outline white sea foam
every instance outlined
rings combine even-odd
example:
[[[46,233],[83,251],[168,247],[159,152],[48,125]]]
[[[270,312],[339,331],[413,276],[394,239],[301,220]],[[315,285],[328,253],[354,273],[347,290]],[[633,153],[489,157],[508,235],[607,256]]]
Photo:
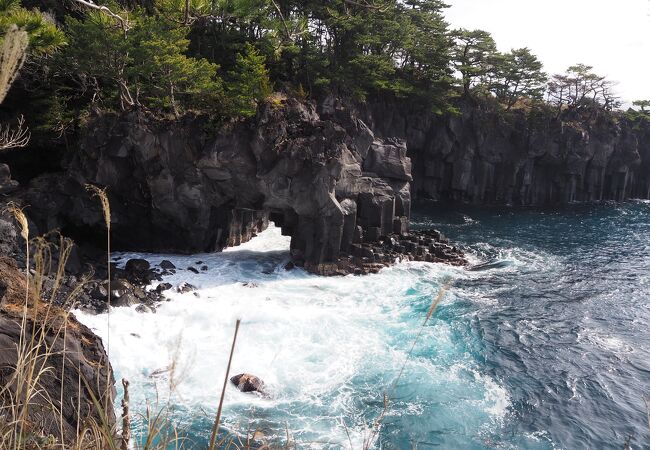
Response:
[[[347,434],[341,422],[347,424],[355,446],[361,442],[369,424],[381,411],[381,397],[399,371],[430,302],[445,278],[465,276],[463,269],[420,263],[399,264],[376,275],[327,278],[312,276],[300,270],[286,271],[282,268],[288,259],[288,238],[281,235],[279,229],[272,227],[250,242],[222,253],[186,256],[122,254],[121,262],[133,257],[145,257],[154,265],[167,258],[179,268],[208,266],[208,270],[197,274],[182,269],[164,280],[173,284],[188,282],[198,287],[196,294],[167,291],[168,301],[158,306],[156,314],[139,314],[132,308],[114,308],[110,316],[110,358],[118,375],[131,381],[132,410],[143,412],[145,404],[164,394],[170,378],[170,361],[175,359],[174,376],[181,381],[171,401],[186,413],[211,417],[216,409],[236,319],[243,319],[230,374],[245,372],[257,375],[265,381],[272,398],[266,399],[241,393],[230,385],[225,402],[225,424],[233,429],[250,415],[277,434],[283,434],[287,425],[294,435],[342,446],[348,446]],[[415,356],[406,367],[404,384],[414,391],[412,402],[405,404],[399,415],[424,416],[428,404],[435,404],[437,395],[460,393],[471,398],[471,410],[464,413],[480,422],[504,416],[509,404],[507,392],[488,376],[477,371],[467,354],[457,352],[449,323],[435,321],[424,330],[419,347],[437,352],[433,358]],[[106,315],[91,316],[77,311],[78,318],[105,339],[108,335]],[[441,305],[454,301],[452,293]]]

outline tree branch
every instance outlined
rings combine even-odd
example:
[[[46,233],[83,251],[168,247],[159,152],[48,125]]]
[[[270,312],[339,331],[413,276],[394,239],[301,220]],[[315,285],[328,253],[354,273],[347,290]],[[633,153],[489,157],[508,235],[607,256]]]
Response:
[[[6,127],[0,126],[0,151],[12,148],[21,148],[26,146],[29,142],[31,135],[28,128],[24,124],[24,117],[21,115],[18,121],[18,126],[16,129],[12,129],[9,124]]]
[[[291,34],[288,28],[287,23],[283,14],[279,6],[275,0],[271,0],[274,6],[278,13],[284,28],[286,36],[289,41],[293,41]]]
[[[125,32],[129,30],[130,26],[129,25],[128,20],[115,13],[105,6],[96,4],[91,0],[72,0],[89,8],[97,10],[102,12],[119,22],[120,26]]]

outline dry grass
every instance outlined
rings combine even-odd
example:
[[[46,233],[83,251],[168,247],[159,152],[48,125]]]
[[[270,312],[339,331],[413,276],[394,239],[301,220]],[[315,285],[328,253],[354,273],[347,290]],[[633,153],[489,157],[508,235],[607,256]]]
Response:
[[[23,282],[19,271],[14,269],[15,276],[5,295],[1,307],[3,312],[20,320],[20,336],[16,348],[16,361],[11,367],[2,367],[2,371],[10,371],[0,391],[0,448],[18,450],[126,450],[132,448],[150,450],[194,447],[170,420],[170,403],[157,409],[156,413],[149,405],[142,420],[147,425],[143,444],[131,442],[131,419],[129,408],[129,382],[122,379],[123,390],[121,435],[113,424],[110,389],[112,385],[110,363],[106,362],[107,376],[103,402],[94,394],[93,387],[96,380],[86,380],[79,367],[71,367],[66,346],[68,335],[79,331],[80,325],[69,312],[75,298],[89,277],[83,279],[64,301],[62,307],[54,306],[65,272],[65,265],[73,245],[72,241],[60,236],[58,248],[58,263],[53,267],[52,248],[47,237],[37,237],[30,240],[28,221],[22,209],[11,203],[7,208],[18,224],[25,242],[26,264]],[[82,418],[82,391],[91,397],[93,415],[84,422],[78,420],[73,439],[66,435],[63,411],[64,395],[66,366],[76,372],[76,418]],[[217,440],[228,376],[228,372],[225,378],[217,415],[213,423],[211,448],[270,449],[269,443],[258,444],[263,434],[257,431],[243,439],[229,434]],[[107,253],[108,278],[110,282],[110,205],[105,190],[88,184],[87,190],[100,201],[107,230]],[[173,352],[169,368],[169,400],[180,382],[179,352]],[[40,424],[31,419],[36,409],[45,411],[49,421],[57,421],[58,433],[46,433]],[[47,376],[56,376],[60,381],[60,392],[54,398],[52,392],[47,390],[43,382]],[[110,295],[109,291],[108,333],[106,351],[110,353]],[[229,367],[233,356],[239,325],[238,320],[229,360]],[[58,357],[62,360],[61,374],[57,374],[53,360]],[[53,282],[45,299],[44,284],[49,275]],[[81,335],[78,343],[83,346],[93,345],[88,338]],[[90,365],[94,365],[98,375],[103,363],[85,361]]]
[[[58,247],[58,264],[52,268],[53,257],[48,239],[40,237],[30,240],[28,222],[22,210],[13,204],[7,209],[15,218],[20,227],[27,258],[23,284],[25,293],[20,305],[17,300],[3,304],[2,309],[21,319],[21,335],[16,349],[17,357],[9,382],[0,391],[0,448],[18,450],[63,449],[86,450],[127,450],[131,448],[147,450],[197,448],[171,420],[172,397],[180,382],[179,351],[172,353],[167,375],[169,380],[167,402],[163,407],[148,405],[140,421],[146,425],[143,442],[132,442],[129,390],[129,381],[122,380],[124,396],[122,400],[121,435],[117,430],[113,420],[108,389],[112,387],[110,363],[106,362],[107,376],[103,402],[93,394],[93,380],[85,379],[79,367],[73,367],[77,374],[76,387],[77,396],[76,415],[81,418],[83,408],[80,402],[82,390],[89,393],[92,401],[93,418],[82,423],[78,420],[73,439],[66,435],[64,427],[63,405],[65,401],[63,381],[56,399],[46,391],[41,381],[56,369],[50,362],[54,356],[63,356],[60,380],[64,380],[66,365],[72,362],[66,358],[66,344],[69,333],[78,333],[80,324],[69,314],[75,297],[82,288],[84,280],[69,295],[62,308],[52,306],[65,272],[65,265],[73,245],[70,240],[60,237]],[[219,403],[212,427],[209,449],[286,449],[297,448],[287,428],[285,443],[279,445],[271,444],[261,430],[250,428],[236,433],[226,432],[219,436],[223,405],[240,324],[238,319],[235,329]],[[447,281],[434,299],[395,380],[383,397],[383,409],[369,427],[368,435],[363,438],[362,450],[368,450],[375,447],[392,396],[416,345],[420,339],[424,329],[450,286]],[[110,206],[105,190],[89,185],[86,189],[100,200],[107,230],[107,260],[110,282]],[[58,435],[44,434],[38,423],[32,423],[30,412],[33,408],[45,408],[51,416],[50,420],[58,420]],[[43,302],[45,274],[51,275],[55,278],[47,300]],[[110,356],[110,291],[106,351]],[[53,343],[63,342],[62,355],[56,354]],[[78,342],[84,346],[93,344],[82,335]],[[102,367],[96,367],[97,375]],[[33,250],[33,261],[29,260]]]
[[[368,435],[363,439],[362,450],[368,450],[373,448],[378,438],[382,423],[388,411],[389,407],[390,398],[394,395],[397,385],[403,374],[406,366],[411,357],[413,350],[419,341],[426,326],[429,321],[448,290],[452,284],[452,280],[446,280],[443,284],[435,298],[433,299],[426,316],[422,324],[419,329],[418,333],[411,346],[397,376],[391,385],[390,389],[383,395],[383,408],[379,415],[373,424]],[[352,444],[350,444],[352,449]]]

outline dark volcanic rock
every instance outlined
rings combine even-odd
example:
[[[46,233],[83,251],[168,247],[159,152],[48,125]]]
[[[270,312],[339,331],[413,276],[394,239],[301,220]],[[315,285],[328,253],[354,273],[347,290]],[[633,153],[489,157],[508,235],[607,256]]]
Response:
[[[161,283],[155,288],[156,292],[161,293],[172,288],[172,285],[169,283]]]
[[[186,282],[182,282],[184,283],[179,284],[176,289],[178,293],[186,293],[196,291],[196,286]]]
[[[16,227],[13,220],[9,216],[8,214],[3,214],[0,211],[0,255],[13,255],[19,251],[19,232]]]
[[[491,203],[534,205],[607,200],[622,201],[631,198],[650,198],[650,122],[640,125],[631,124],[622,114],[597,112],[583,113],[569,111],[558,118],[556,112],[540,111],[533,113],[514,111],[504,113],[481,101],[466,101],[460,105],[461,115],[436,116],[404,103],[384,99],[371,102],[363,108],[363,118],[378,135],[405,139],[413,165],[413,194],[420,197],[482,204]]]
[[[212,251],[246,242],[266,227],[270,218],[291,238],[291,256],[296,264],[316,273],[325,273],[344,256],[352,243],[367,235],[372,241],[395,232],[407,233],[411,199],[409,185],[411,166],[404,141],[396,139],[377,139],[366,125],[347,110],[333,106],[319,115],[314,105],[289,99],[280,104],[263,106],[254,122],[231,124],[211,134],[200,117],[167,122],[140,112],[94,116],[67,166],[67,174],[44,175],[32,181],[25,198],[33,206],[28,212],[42,229],[57,227],[88,236],[94,229],[100,242],[103,219],[97,200],[89,197],[82,187],[87,182],[107,187],[111,203],[113,243],[119,249],[187,253]]]
[[[267,395],[264,389],[264,382],[256,376],[248,374],[239,374],[230,378],[230,380],[240,391],[245,392],[257,392],[263,395]]]
[[[162,260],[159,265],[161,268],[165,270],[176,269],[176,266],[170,261],[166,260]]]
[[[32,296],[25,325],[25,330],[35,329],[38,334],[45,332],[44,342],[39,351],[49,356],[40,358],[36,366],[37,372],[41,373],[29,411],[27,429],[36,430],[40,435],[60,437],[59,412],[62,407],[64,445],[71,448],[76,438],[76,430],[84,428],[91,420],[100,423],[101,419],[94,404],[95,400],[109,406],[104,416],[109,427],[115,425],[113,406],[115,393],[112,370],[101,340],[82,324],[77,321],[72,314],[66,316],[65,312],[52,304],[48,312],[33,314]],[[0,399],[5,406],[17,390],[11,378],[15,370],[21,331],[23,306],[25,299],[24,276],[16,267],[13,261],[4,257],[0,257],[0,362],[0,385],[8,389],[5,393],[7,397]],[[62,395],[64,400],[62,406],[59,401]],[[29,331],[26,340],[31,340]],[[79,381],[79,374],[85,382]]]
[[[18,189],[19,183],[11,178],[11,174],[9,166],[6,164],[0,164],[0,194],[7,194],[13,192]]]
[[[130,273],[137,275],[145,274],[144,273],[150,270],[150,264],[147,260],[143,259],[131,259],[126,262],[125,266],[125,270]]]

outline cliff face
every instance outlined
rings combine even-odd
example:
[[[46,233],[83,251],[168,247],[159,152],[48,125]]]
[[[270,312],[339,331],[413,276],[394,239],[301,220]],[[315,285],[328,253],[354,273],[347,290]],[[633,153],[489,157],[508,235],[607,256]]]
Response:
[[[437,117],[431,114],[414,112],[412,107],[389,101],[376,101],[364,107],[361,116],[377,135],[397,136],[407,142],[414,169],[413,195],[441,200],[522,205],[558,204],[579,201],[611,200],[622,201],[629,198],[648,198],[650,194],[650,124],[635,126],[624,118],[606,114],[589,117],[564,117],[560,120],[552,115],[495,112],[481,104],[464,103],[458,116]]]
[[[86,127],[66,165],[66,172],[36,177],[23,195],[30,217],[41,232],[57,228],[78,241],[97,239],[97,244],[103,243],[103,219],[98,202],[83,191],[86,182],[107,187],[111,203],[113,244],[118,249],[187,253],[220,250],[247,241],[273,220],[291,240],[292,260],[310,270],[322,274],[357,272],[353,266],[391,262],[397,254],[420,260],[452,260],[462,264],[458,254],[439,237],[415,238],[411,244],[403,238],[408,230],[412,192],[422,197],[456,201],[532,205],[601,200],[624,200],[631,197],[648,198],[650,191],[650,125],[634,126],[621,116],[606,114],[558,119],[551,114],[502,113],[481,104],[464,104],[459,115],[439,117],[393,101],[374,101],[356,109],[332,96],[316,105],[291,99],[265,105],[253,121],[230,124],[216,130],[200,117],[164,121],[142,112],[95,115]]]
[[[406,233],[410,211],[411,164],[403,140],[377,139],[369,128],[346,110],[334,108],[318,113],[313,105],[289,99],[263,108],[253,123],[238,123],[214,132],[200,119],[164,122],[136,112],[123,115],[106,115],[95,117],[81,139],[77,150],[67,165],[67,176],[49,175],[33,180],[26,196],[33,218],[42,229],[60,228],[70,235],[103,232],[102,219],[97,202],[82,191],[85,183],[107,186],[112,208],[113,237],[116,247],[152,251],[195,252],[219,250],[248,240],[273,220],[290,239],[293,260],[319,273],[337,269],[322,266],[351,252],[353,245],[376,241],[381,236]]]

